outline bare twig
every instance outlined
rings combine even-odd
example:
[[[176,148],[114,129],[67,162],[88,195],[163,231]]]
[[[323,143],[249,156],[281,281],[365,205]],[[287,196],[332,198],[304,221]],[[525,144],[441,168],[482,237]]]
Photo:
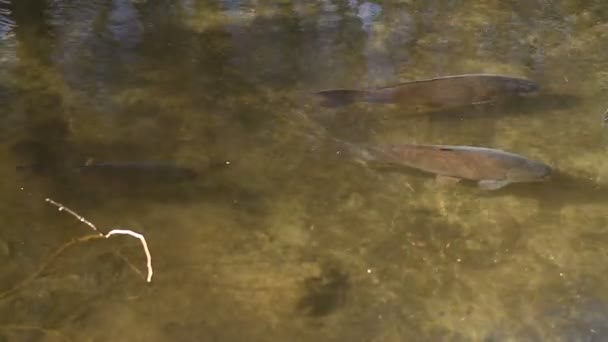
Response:
[[[104,237],[108,238],[113,235],[129,235],[138,239],[139,239],[146,255],[147,261],[147,269],[148,271],[147,282],[151,282],[151,279],[153,274],[153,270],[151,260],[151,255],[144,236],[141,234],[134,232],[130,230],[120,229],[114,229],[107,233]]]
[[[0,293],[0,301],[10,296],[25,287],[43,273],[46,268],[66,250],[70,247],[79,243],[95,239],[108,238],[113,235],[129,235],[140,240],[147,258],[147,282],[151,282],[153,271],[149,249],[144,236],[131,230],[123,229],[115,229],[106,234],[101,233],[96,227],[95,225],[78,214],[74,211],[55,201],[47,197],[46,202],[50,203],[56,206],[59,211],[65,211],[87,225],[95,231],[96,233],[71,240],[58,248],[35,272],[19,283],[10,289]],[[138,269],[136,273],[141,274]]]
[[[151,256],[145,237],[141,234],[128,229],[114,229],[106,234],[101,233],[94,224],[87,220],[82,216],[77,213],[64,205],[49,198],[46,198],[46,202],[50,203],[58,208],[59,211],[65,211],[80,221],[84,223],[97,232],[99,237],[103,237],[108,238],[113,235],[128,235],[139,239],[146,255],[147,261],[147,267],[148,273],[147,278],[147,282],[151,282],[153,274],[153,270],[151,260]]]
[[[56,202],[50,198],[46,198],[45,201],[50,203],[54,205],[59,208],[57,209],[60,211],[65,211],[90,227],[95,231],[101,234],[94,224],[87,220],[82,216],[81,216],[72,210],[66,207],[60,203]]]

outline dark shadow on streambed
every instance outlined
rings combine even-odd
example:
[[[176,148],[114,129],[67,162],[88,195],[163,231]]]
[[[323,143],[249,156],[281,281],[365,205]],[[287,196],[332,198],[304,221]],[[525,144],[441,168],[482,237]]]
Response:
[[[519,197],[534,198],[539,200],[546,205],[559,207],[571,204],[598,203],[608,202],[608,185],[600,184],[588,178],[581,175],[574,175],[556,171],[550,180],[544,182],[532,183],[521,183],[511,184],[501,189],[495,191],[483,192],[483,196],[489,197],[494,196],[514,195]]]
[[[441,111],[426,113],[434,120],[450,120],[454,119],[467,120],[476,120],[486,118],[495,118],[515,116],[544,115],[557,110],[568,110],[580,105],[582,101],[578,96],[566,94],[541,94],[536,96],[516,98],[500,103],[495,103],[476,105],[449,111]]]
[[[562,172],[556,171],[550,180],[541,182],[519,183],[513,183],[508,185],[501,189],[490,191],[479,189],[475,181],[462,180],[457,184],[453,184],[449,185],[437,183],[436,186],[440,187],[445,186],[465,188],[478,193],[480,197],[499,197],[511,195],[516,197],[538,199],[546,206],[553,207],[551,206],[559,207],[572,204],[597,203],[608,202],[608,185],[599,184],[593,180],[587,177],[568,174]],[[435,176],[425,172],[411,168],[391,164],[373,163],[369,163],[367,166],[379,172],[388,172],[401,174],[405,177],[410,177],[414,180],[427,179],[432,180]]]
[[[348,275],[337,269],[328,269],[321,276],[308,278],[305,282],[306,293],[300,299],[297,305],[297,309],[309,316],[314,317],[323,317],[337,310],[343,303],[351,285]]]
[[[415,112],[399,109],[399,107],[395,107],[394,114],[384,114],[382,119],[387,120],[411,120],[426,117],[439,121],[446,120],[465,120],[494,119],[502,117],[536,115],[543,115],[559,110],[566,110],[574,108],[581,104],[582,100],[578,96],[567,94],[542,94],[534,96],[514,98],[494,103],[470,105],[448,110],[439,110],[420,112]],[[360,111],[349,107],[346,109],[339,109],[340,115],[351,115]],[[373,111],[375,107],[383,105],[373,105],[367,104],[368,111]]]
[[[557,115],[567,110],[571,110],[581,102],[580,98],[574,95],[558,94],[542,94],[534,97],[517,98],[495,103],[468,106],[449,110],[413,113],[396,107],[384,110],[382,105],[368,105],[364,108],[352,106],[340,109],[336,111],[324,109],[317,112],[308,114],[309,118],[326,129],[332,136],[354,142],[360,142],[368,140],[372,134],[386,130],[387,128],[410,127],[421,121],[425,122],[432,121],[427,138],[442,141],[447,133],[443,129],[449,129],[449,136],[455,136],[466,137],[467,141],[473,140],[481,142],[491,138],[500,119],[510,117],[547,117],[551,115]],[[406,142],[411,139],[404,137],[402,141]],[[477,128],[472,136],[470,130]]]

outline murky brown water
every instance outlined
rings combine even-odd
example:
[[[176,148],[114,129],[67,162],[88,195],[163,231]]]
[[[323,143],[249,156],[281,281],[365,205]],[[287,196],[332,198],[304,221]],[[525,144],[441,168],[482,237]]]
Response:
[[[30,283],[0,300],[0,341],[600,341],[608,339],[608,227],[607,128],[601,125],[608,87],[608,5],[601,1],[373,1],[266,1],[0,0],[0,166],[3,200],[0,233],[0,294],[18,285],[41,266],[58,247],[72,239],[92,233],[89,228],[43,201],[48,196],[79,212],[104,231],[123,226],[144,233],[151,248],[155,275],[150,285],[131,266],[145,272],[145,258],[137,241],[122,236],[79,244],[67,250]],[[475,145],[506,149],[550,164],[570,177],[543,184],[515,186],[491,194],[468,186],[437,184],[432,178],[365,167],[336,152],[327,135],[358,142],[409,142]],[[542,84],[545,96],[498,107],[481,107],[455,113],[408,116],[396,107],[360,104],[336,109],[320,107],[309,94],[320,89],[368,87],[459,73],[498,73],[529,77]],[[166,161],[197,170],[197,178],[82,173],[75,167],[88,161]]]

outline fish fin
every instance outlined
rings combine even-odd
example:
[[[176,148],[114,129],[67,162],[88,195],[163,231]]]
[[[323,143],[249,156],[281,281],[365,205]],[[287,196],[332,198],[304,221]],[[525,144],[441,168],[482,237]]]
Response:
[[[323,97],[323,101],[321,103],[322,106],[331,107],[336,107],[345,106],[364,99],[368,96],[369,92],[364,90],[338,89],[334,90],[325,90],[314,93]]]
[[[436,181],[440,184],[441,184],[449,185],[458,183],[462,180],[459,178],[450,176],[442,175],[437,175],[436,177]]]
[[[471,104],[475,106],[479,105],[483,105],[488,104],[493,102],[497,102],[494,100],[483,100],[485,101],[480,101],[472,102]]]
[[[501,188],[511,183],[507,180],[480,180],[478,183],[479,188],[483,189],[484,190],[496,190]]]

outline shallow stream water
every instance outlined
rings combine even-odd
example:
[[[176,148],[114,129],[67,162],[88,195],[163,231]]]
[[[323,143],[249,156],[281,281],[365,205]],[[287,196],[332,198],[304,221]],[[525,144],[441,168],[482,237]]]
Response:
[[[608,127],[603,126],[602,115],[608,106],[608,4],[602,1],[362,1],[30,0],[0,0],[0,180],[2,188],[0,251],[0,341],[608,341]],[[360,143],[406,142],[485,146],[515,152],[546,163],[568,177],[531,185],[515,185],[492,193],[469,186],[439,184],[431,177],[363,166],[341,153],[329,137]],[[468,73],[498,73],[530,78],[542,85],[543,95],[499,106],[483,106],[445,113],[409,115],[393,105],[359,104],[338,108],[320,107],[312,93],[322,89],[376,87],[432,77]],[[145,257],[137,240],[122,237],[78,243],[65,251],[35,279],[27,281],[63,243],[94,232],[87,226],[43,201],[49,196],[89,219],[103,232],[122,226],[144,234],[150,247],[155,274],[151,284],[144,281]],[[85,162],[161,161],[196,170],[198,177],[150,177],[117,171],[110,176],[78,171]],[[20,284],[25,285],[7,296],[1,294]]]

